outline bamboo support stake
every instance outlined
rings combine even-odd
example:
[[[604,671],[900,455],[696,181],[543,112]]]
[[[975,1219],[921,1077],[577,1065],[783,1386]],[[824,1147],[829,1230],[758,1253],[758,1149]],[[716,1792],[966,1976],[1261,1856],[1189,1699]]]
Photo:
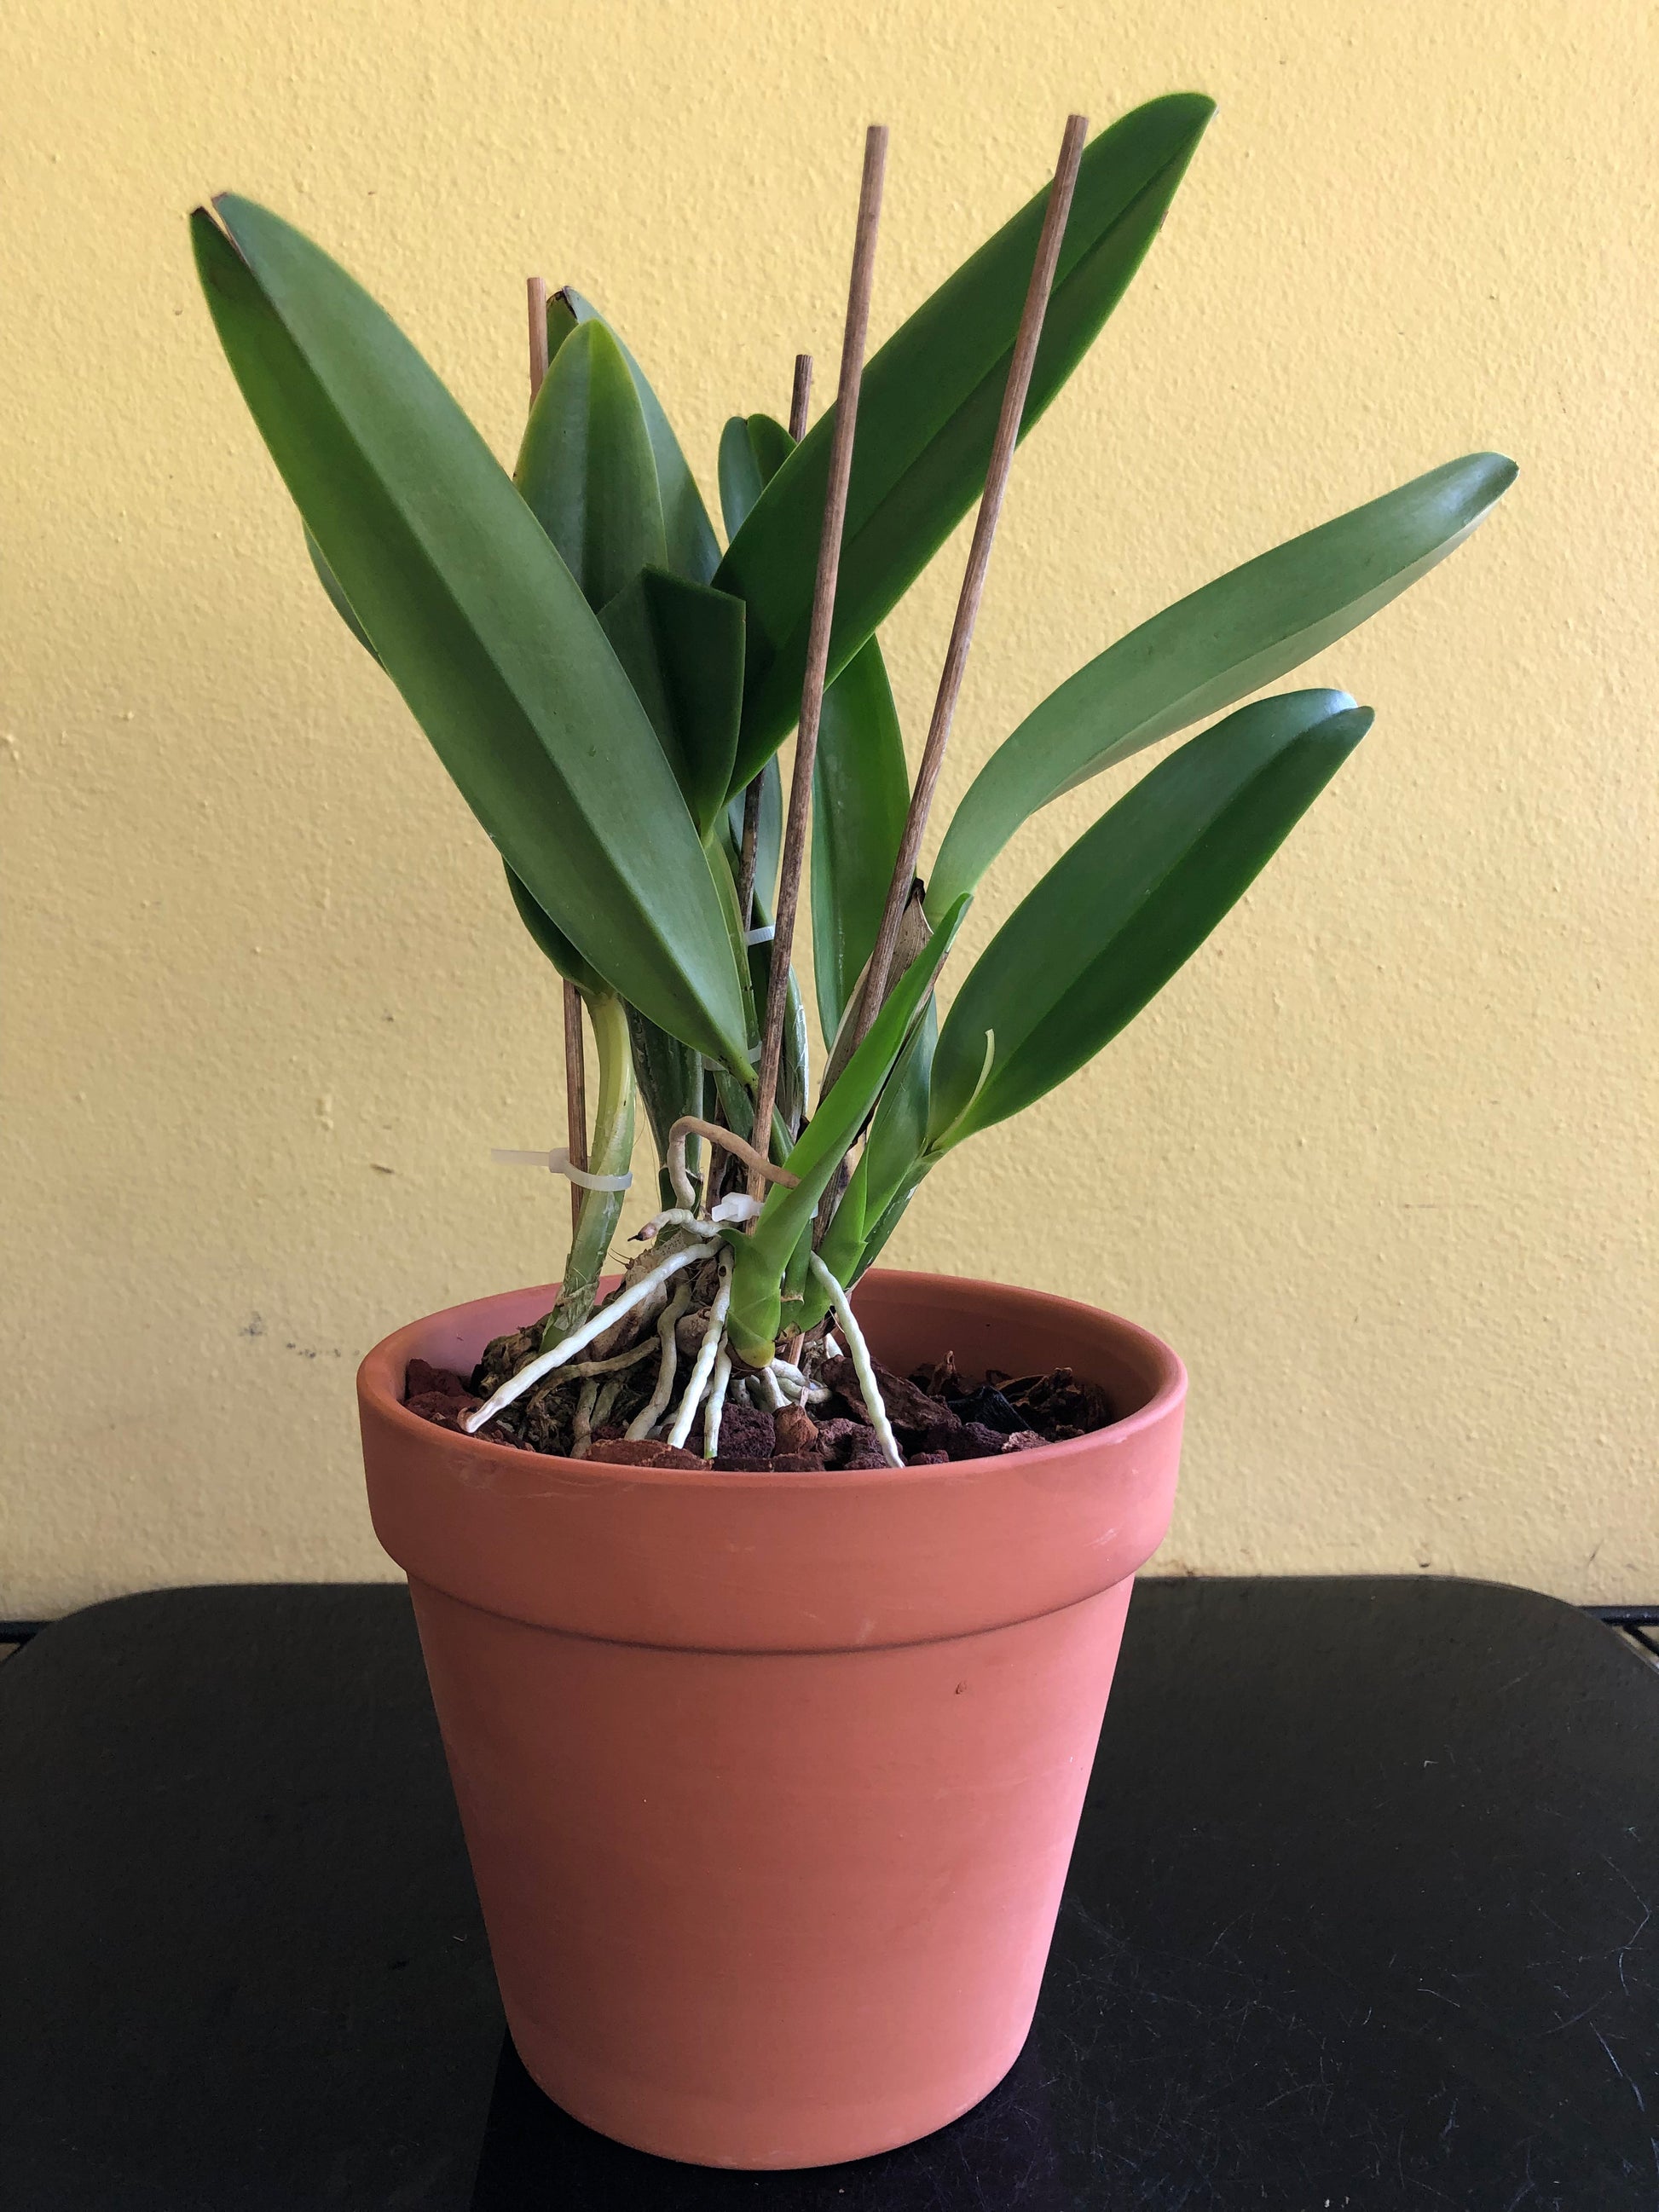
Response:
[[[867,968],[853,1038],[854,1048],[866,1034],[884,1000],[898,933],[910,891],[963,680],[1037,349],[1088,129],[1087,118],[1075,112],[1068,118],[1016,338],[1002,404],[936,702],[877,939]]]
[[[872,125],[867,131],[819,550],[808,638],[800,713],[783,844],[755,1111],[754,1131],[763,1149],[769,1146],[818,728],[828,664],[831,626],[866,347],[888,139],[886,126]],[[750,1195],[760,1196],[763,1179],[750,1173]]]
[[[584,1039],[581,997],[574,984],[566,979],[562,987],[563,1036],[566,1075],[568,1150],[571,1166],[585,1171],[588,1164]],[[527,280],[528,336],[531,394],[532,404],[549,368],[547,323],[548,289],[544,278],[533,276]],[[584,1193],[573,1183],[570,1194],[573,1235],[579,1226]]]
[[[738,905],[744,929],[753,927],[753,897],[757,866],[758,835],[763,778],[758,775],[750,781],[745,795],[738,877]],[[809,354],[796,355],[788,429],[792,440],[798,444],[805,434],[812,380],[813,357]]]

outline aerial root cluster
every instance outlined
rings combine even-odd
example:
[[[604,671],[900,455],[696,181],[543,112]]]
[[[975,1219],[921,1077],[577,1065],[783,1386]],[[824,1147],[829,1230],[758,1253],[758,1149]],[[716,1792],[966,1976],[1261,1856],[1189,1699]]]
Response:
[[[467,1433],[477,1433],[540,1383],[554,1389],[568,1382],[580,1384],[572,1419],[570,1456],[585,1457],[623,1386],[623,1375],[657,1352],[657,1373],[652,1389],[624,1431],[629,1440],[659,1439],[684,1449],[700,1412],[703,1410],[703,1457],[717,1455],[723,1412],[735,1387],[757,1407],[775,1411],[793,1403],[807,1407],[824,1401],[830,1393],[794,1361],[778,1356],[762,1369],[735,1371],[726,1323],[732,1287],[732,1255],[723,1239],[708,1235],[712,1224],[688,1205],[668,1210],[649,1225],[656,1236],[673,1235],[673,1248],[647,1267],[635,1261],[639,1273],[555,1346],[528,1360],[463,1420]],[[896,1468],[903,1463],[883,1401],[871,1356],[844,1290],[816,1253],[811,1261],[847,1346],[884,1460]],[[716,1267],[696,1354],[677,1402],[674,1395],[681,1364],[681,1323],[695,1319],[692,1272],[713,1259]],[[654,1324],[638,1341],[606,1357],[580,1362],[577,1356],[659,1297],[661,1306],[635,1325]]]

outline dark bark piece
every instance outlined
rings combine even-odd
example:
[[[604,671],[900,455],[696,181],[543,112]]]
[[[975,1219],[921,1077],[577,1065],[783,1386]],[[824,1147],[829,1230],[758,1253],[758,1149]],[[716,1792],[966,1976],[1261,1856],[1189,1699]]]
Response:
[[[895,1428],[907,1428],[921,1432],[952,1422],[955,1418],[942,1402],[928,1395],[912,1381],[893,1375],[878,1364],[874,1372],[890,1420]],[[852,1360],[845,1356],[825,1363],[821,1377],[854,1409],[866,1411]]]
[[[864,1463],[881,1463],[879,1451],[874,1451],[872,1439],[873,1432],[869,1424],[848,1418],[838,1418],[817,1423],[817,1446],[830,1468]]]
[[[944,1446],[945,1455],[953,1461],[1000,1456],[1005,1439],[1003,1433],[977,1422],[962,1423],[955,1431],[948,1432]]]
[[[947,1401],[963,1394],[964,1385],[956,1364],[953,1352],[947,1352],[944,1360],[922,1365],[912,1370],[911,1380],[930,1397]]]
[[[798,1406],[788,1406],[778,1411],[775,1417],[775,1453],[815,1454],[819,1452],[819,1431],[817,1424],[805,1409]]]
[[[921,1451],[908,1456],[906,1463],[911,1467],[949,1463],[950,1455],[945,1451]]]
[[[1024,1430],[1004,1437],[1000,1455],[1028,1450],[1041,1445],[1044,1441],[1043,1437],[1036,1432],[1029,1430]]]
[[[444,1427],[459,1431],[461,1417],[473,1410],[483,1401],[465,1392],[458,1395],[446,1391],[424,1391],[406,1400],[407,1408],[422,1418]]]
[[[724,1472],[756,1473],[772,1471],[773,1464],[770,1456],[746,1456],[739,1455],[729,1455],[723,1452],[717,1455],[712,1463],[715,1470]]]
[[[987,1383],[969,1394],[949,1398],[950,1409],[964,1423],[976,1423],[1003,1434],[1012,1434],[1028,1426],[1024,1415],[1016,1410],[1001,1391]]]
[[[728,1401],[721,1417],[719,1436],[722,1458],[731,1456],[767,1462],[777,1446],[773,1413]]]
[[[825,1472],[825,1464],[821,1454],[815,1452],[784,1452],[775,1455],[771,1462],[772,1470],[777,1472]]]
[[[596,1463],[648,1467],[701,1468],[707,1463],[698,1455],[659,1440],[641,1438],[635,1440],[601,1441],[593,1444],[587,1457]]]
[[[435,1395],[446,1398],[465,1398],[477,1403],[463,1378],[453,1370],[436,1367],[419,1358],[413,1358],[408,1363],[405,1382],[405,1402],[419,1397]]]

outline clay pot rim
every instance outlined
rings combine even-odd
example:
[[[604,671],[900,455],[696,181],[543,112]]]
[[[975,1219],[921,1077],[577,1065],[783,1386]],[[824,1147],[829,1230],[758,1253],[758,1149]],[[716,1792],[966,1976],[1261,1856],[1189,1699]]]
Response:
[[[1144,1326],[1088,1302],[986,1279],[946,1275],[930,1270],[872,1269],[868,1279],[894,1291],[931,1284],[1039,1304],[1056,1316],[1066,1312],[1110,1328],[1144,1355],[1154,1383],[1146,1401],[1121,1419],[1074,1438],[1050,1441],[1018,1452],[900,1468],[743,1471],[581,1460],[537,1452],[443,1428],[410,1411],[402,1395],[408,1360],[423,1355],[412,1340],[427,1337],[434,1326],[506,1296],[555,1299],[559,1285],[528,1286],[521,1292],[489,1293],[408,1322],[376,1344],[362,1360],[356,1375],[357,1391],[412,1437],[429,1441],[436,1431],[449,1449],[482,1455],[479,1466],[520,1472],[537,1464],[599,1484],[610,1477],[618,1487],[702,1487],[750,1492],[763,1486],[787,1492],[830,1487],[891,1489],[901,1484],[922,1487],[933,1477],[945,1487],[968,1474],[1005,1466],[1029,1472],[1066,1459],[1104,1439],[1122,1440],[1158,1425],[1184,1401],[1188,1380],[1184,1364],[1167,1344]],[[621,1277],[606,1275],[601,1288],[612,1288]]]

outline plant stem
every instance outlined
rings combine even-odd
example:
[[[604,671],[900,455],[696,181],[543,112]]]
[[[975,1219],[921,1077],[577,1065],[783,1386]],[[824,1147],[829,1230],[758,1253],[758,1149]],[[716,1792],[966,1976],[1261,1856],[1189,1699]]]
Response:
[[[872,125],[867,134],[818,557],[788,811],[785,830],[756,1099],[755,1127],[766,1136],[770,1133],[782,1042],[790,966],[819,722],[827,673],[833,612],[866,346],[888,137],[885,126]],[[750,1195],[759,1196],[762,1181],[750,1174]]]
[[[1017,334],[983,490],[931,723],[874,947],[868,963],[851,1042],[854,1049],[867,1033],[886,995],[900,927],[908,897],[961,686],[1043,323],[1088,127],[1086,117],[1074,113],[1068,118]]]
[[[623,1000],[608,991],[588,1000],[600,1069],[591,1172],[618,1176],[629,1173],[635,1136],[635,1087],[629,1028]],[[625,1193],[576,1189],[580,1203],[558,1302],[544,1330],[541,1349],[548,1352],[588,1318],[621,1212]]]

